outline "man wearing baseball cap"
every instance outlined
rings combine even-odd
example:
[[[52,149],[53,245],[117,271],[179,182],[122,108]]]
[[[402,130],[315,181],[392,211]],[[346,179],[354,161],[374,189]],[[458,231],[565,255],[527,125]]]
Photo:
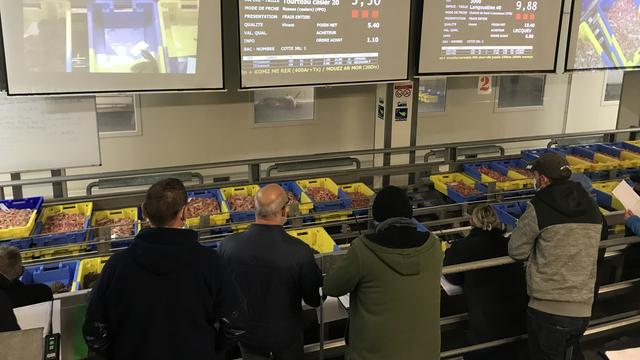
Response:
[[[533,165],[536,194],[527,210],[520,219],[509,243],[509,254],[514,260],[527,261],[527,285],[530,298],[527,319],[531,358],[538,360],[569,360],[575,355],[580,358],[579,342],[588,326],[593,302],[599,244],[603,228],[603,219],[596,204],[581,184],[569,180],[572,173],[569,165],[564,156],[556,153],[547,153],[538,159]]]

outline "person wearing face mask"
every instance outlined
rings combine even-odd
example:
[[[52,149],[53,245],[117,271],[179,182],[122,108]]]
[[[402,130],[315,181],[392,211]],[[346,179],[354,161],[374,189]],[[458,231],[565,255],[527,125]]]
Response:
[[[445,275],[446,279],[451,283],[463,287],[469,316],[469,338],[473,344],[482,343],[526,334],[526,322],[527,296],[524,269],[521,263],[502,266]],[[508,240],[504,235],[504,230],[492,205],[479,205],[473,211],[470,221],[473,228],[467,237],[454,243],[445,253],[444,266],[448,266],[508,256]],[[464,360],[526,359],[526,343],[515,343],[480,351],[464,354]]]
[[[556,153],[548,153],[539,158],[532,166],[537,191],[528,208],[519,220],[508,245],[509,255],[516,261],[527,261],[527,286],[530,299],[527,312],[528,337],[530,356],[538,360],[582,359],[578,345],[588,325],[593,304],[599,246],[603,230],[603,218],[596,203],[579,183],[570,181],[571,169],[565,157]]]
[[[298,360],[304,357],[302,301],[313,308],[321,305],[320,289],[322,282],[322,274],[315,261],[312,249],[302,241],[287,234],[283,226],[286,221],[286,210],[289,199],[283,188],[273,183],[259,190],[255,197],[256,221],[246,232],[232,235],[223,240],[220,251],[226,263],[229,267],[245,298],[247,310],[246,331],[239,339],[241,353],[244,360],[260,360],[264,359],[285,360]]]
[[[24,284],[20,279],[24,271],[20,250],[14,247],[0,246],[0,291],[4,292],[10,301],[13,308],[17,308],[50,301],[52,300],[52,290],[47,285],[41,284]]]
[[[141,210],[152,226],[140,231],[131,247],[113,255],[106,264],[90,296],[84,327],[84,338],[90,350],[111,359],[194,359],[209,360],[214,358],[224,337],[219,334],[239,334],[241,329],[229,326],[240,324],[243,314],[242,298],[221,258],[215,251],[199,244],[197,232],[184,229],[187,195],[184,185],[177,179],[167,179],[154,184],[148,191]]]

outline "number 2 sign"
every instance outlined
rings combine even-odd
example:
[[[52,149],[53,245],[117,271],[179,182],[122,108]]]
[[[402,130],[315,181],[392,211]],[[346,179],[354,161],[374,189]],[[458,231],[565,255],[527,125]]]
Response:
[[[481,95],[488,95],[492,94],[492,77],[490,76],[481,76],[479,77],[478,88],[478,94]]]

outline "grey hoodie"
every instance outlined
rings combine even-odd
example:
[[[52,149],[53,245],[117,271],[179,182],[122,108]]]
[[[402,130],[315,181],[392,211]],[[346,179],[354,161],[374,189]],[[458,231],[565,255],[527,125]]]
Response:
[[[593,302],[599,244],[603,230],[603,219],[598,207],[588,193],[577,182],[563,181],[554,184],[538,192],[525,213],[521,217],[509,243],[509,254],[514,260],[527,261],[527,285],[530,298],[529,307],[549,314],[572,317],[590,317]]]

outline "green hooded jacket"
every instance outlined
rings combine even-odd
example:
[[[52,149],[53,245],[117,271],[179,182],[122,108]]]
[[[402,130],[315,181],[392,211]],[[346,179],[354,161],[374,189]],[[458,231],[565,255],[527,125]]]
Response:
[[[350,293],[350,322],[347,337],[348,347],[345,360],[389,360],[393,359],[412,360],[436,360],[440,358],[440,280],[442,268],[443,254],[440,240],[431,234],[427,241],[419,247],[401,249],[382,246],[363,236],[354,241],[342,262],[338,264],[334,270],[325,277],[323,290],[326,296],[341,296]]]

